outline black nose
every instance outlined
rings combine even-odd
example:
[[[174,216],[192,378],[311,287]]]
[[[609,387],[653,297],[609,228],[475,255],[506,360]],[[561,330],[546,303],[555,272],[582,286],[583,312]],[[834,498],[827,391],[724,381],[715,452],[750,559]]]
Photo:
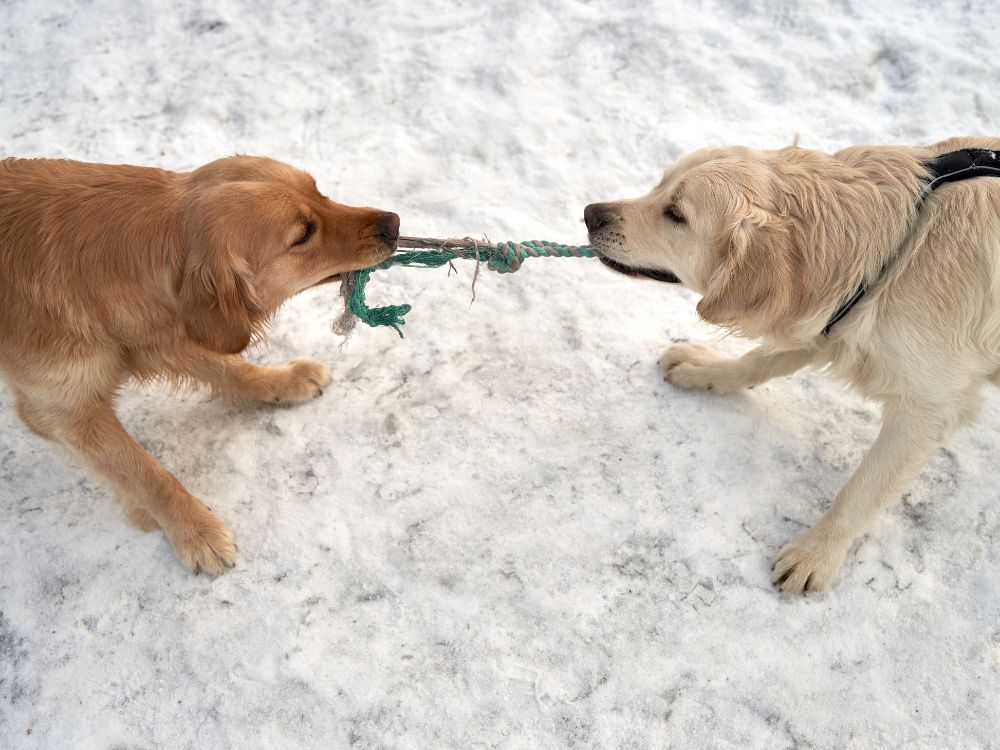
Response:
[[[584,215],[584,220],[589,232],[594,232],[611,223],[613,212],[611,205],[606,203],[596,203],[585,206]]]
[[[388,242],[392,243],[397,241],[399,236],[400,219],[397,214],[390,212],[385,212],[378,221],[377,226],[377,234]]]

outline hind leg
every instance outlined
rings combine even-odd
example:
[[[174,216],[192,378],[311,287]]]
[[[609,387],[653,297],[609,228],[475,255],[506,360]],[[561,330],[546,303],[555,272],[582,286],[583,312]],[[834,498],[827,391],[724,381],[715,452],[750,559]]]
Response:
[[[160,528],[159,524],[153,516],[144,508],[130,501],[126,498],[123,498],[123,503],[125,514],[131,525],[144,532],[150,532]]]
[[[51,412],[44,407],[32,402],[22,389],[12,384],[11,388],[15,397],[15,406],[19,417],[31,431],[43,439],[53,442],[60,443],[59,436],[56,432],[58,421],[51,416]],[[159,528],[159,524],[149,513],[130,499],[127,493],[117,492],[119,498],[123,505],[126,516],[132,525],[141,530],[147,532]]]
[[[47,373],[47,380],[34,383],[21,382],[16,392],[19,412],[31,429],[64,445],[112,485],[124,501],[126,513],[132,523],[143,529],[162,528],[180,560],[192,570],[218,574],[235,562],[235,548],[228,528],[199,500],[186,491],[179,481],[127,433],[115,414],[112,401],[119,379],[119,371],[113,358],[98,357],[63,366],[60,371]]]
[[[163,529],[180,561],[196,573],[200,570],[216,575],[235,563],[235,546],[228,528],[199,500],[193,496],[158,462],[128,434],[115,415],[109,400],[101,399],[94,402],[61,407],[55,417],[61,439],[128,498],[125,509],[131,521],[143,528],[150,528],[153,521]]]
[[[16,411],[19,417],[32,432],[42,438],[51,441],[57,440],[51,425],[46,418],[45,412],[30,401],[25,393],[17,386],[11,383],[11,388],[14,394]]]

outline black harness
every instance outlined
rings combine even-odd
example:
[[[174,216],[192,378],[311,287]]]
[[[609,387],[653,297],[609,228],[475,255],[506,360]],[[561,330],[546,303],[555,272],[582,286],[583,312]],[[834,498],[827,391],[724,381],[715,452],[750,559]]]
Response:
[[[932,191],[949,182],[985,176],[1000,177],[1000,151],[975,148],[967,148],[945,154],[925,164],[929,177],[928,182],[918,202],[918,210]],[[867,282],[863,282],[857,291],[836,310],[823,330],[823,335],[828,335],[833,327],[850,312],[866,294],[868,287]]]

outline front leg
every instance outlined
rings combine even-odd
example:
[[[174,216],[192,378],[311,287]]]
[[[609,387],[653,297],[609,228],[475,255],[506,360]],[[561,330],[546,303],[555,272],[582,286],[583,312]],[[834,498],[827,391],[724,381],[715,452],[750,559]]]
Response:
[[[272,403],[293,403],[306,401],[322,395],[324,388],[333,381],[328,367],[317,361],[305,358],[293,359],[284,365],[265,367],[251,364],[238,355],[221,355],[199,348],[191,347],[168,360],[172,373],[185,378],[190,378],[209,385],[212,390],[225,396],[241,399],[251,399]],[[163,367],[162,360],[154,356],[150,358],[147,367],[153,370]]]
[[[267,367],[250,364],[237,355],[224,356],[224,379],[218,382],[218,389],[229,395],[273,403],[294,403],[308,401],[323,394],[323,389],[333,381],[329,368],[324,364],[308,358],[292,359],[284,365]]]
[[[923,403],[903,398],[885,403],[883,423],[877,439],[857,470],[837,495],[831,508],[815,525],[788,544],[779,552],[773,567],[772,582],[784,592],[795,593],[826,590],[831,586],[853,541],[867,530],[881,511],[897,499],[922,466],[963,417],[951,407]]]
[[[763,346],[757,348],[738,358],[721,356],[705,344],[692,342],[674,345],[663,354],[659,361],[665,380],[681,388],[702,390],[719,393],[728,393],[756,386],[773,378],[788,375],[808,365],[817,363],[821,356],[819,350],[807,349],[784,351],[773,351]]]

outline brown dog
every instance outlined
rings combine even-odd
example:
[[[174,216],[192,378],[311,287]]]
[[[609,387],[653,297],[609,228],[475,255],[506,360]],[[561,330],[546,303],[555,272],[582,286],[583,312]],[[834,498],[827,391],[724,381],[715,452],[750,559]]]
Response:
[[[129,377],[201,383],[224,395],[274,402],[300,402],[317,396],[331,380],[327,366],[303,358],[279,367],[258,367],[237,356],[261,331],[263,324],[288,297],[345,272],[373,265],[392,254],[398,234],[399,216],[379,210],[342,206],[321,195],[309,174],[267,158],[235,157],[218,160],[189,173],[58,160],[8,158],[0,162],[0,367],[12,390],[20,417],[36,434],[68,446],[120,492],[129,518],[142,529],[163,528],[180,560],[192,569],[217,574],[234,563],[235,549],[228,528],[124,431],[113,410],[116,391]]]

